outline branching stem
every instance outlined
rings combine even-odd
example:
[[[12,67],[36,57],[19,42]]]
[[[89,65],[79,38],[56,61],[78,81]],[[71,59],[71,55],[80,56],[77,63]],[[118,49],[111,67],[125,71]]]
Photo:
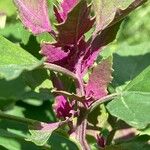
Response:
[[[56,72],[64,74],[72,78],[73,78],[73,79],[78,81],[78,79],[76,75],[72,72],[67,69],[57,65],[50,63],[44,63],[44,68],[54,71],[56,71]]]
[[[99,105],[109,101],[113,99],[118,97],[120,94],[118,93],[114,93],[112,94],[111,94],[100,99],[92,103],[90,107],[89,106],[89,111],[88,112],[90,113]]]

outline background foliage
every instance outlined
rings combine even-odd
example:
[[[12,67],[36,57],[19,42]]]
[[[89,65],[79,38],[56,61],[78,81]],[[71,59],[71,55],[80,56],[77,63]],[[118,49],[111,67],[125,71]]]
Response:
[[[31,33],[24,29],[21,23],[17,18],[16,10],[11,0],[7,0],[3,1],[0,1],[0,12],[3,12],[7,14],[6,28],[0,29],[0,34],[7,38],[10,41],[15,43],[14,48],[18,50],[20,57],[27,55],[26,52],[28,52],[33,55],[33,65],[29,67],[26,59],[23,60],[14,56],[17,51],[11,51],[8,49],[4,51],[5,47],[10,42],[4,41],[7,43],[0,44],[0,58],[6,56],[7,53],[12,53],[12,58],[5,58],[10,61],[8,64],[16,64],[4,66],[2,61],[0,59],[0,110],[5,111],[5,113],[12,114],[37,120],[47,122],[51,122],[56,121],[56,118],[51,107],[53,102],[53,96],[48,92],[52,87],[51,81],[47,80],[49,72],[41,69],[37,69],[28,73],[21,71],[26,69],[30,70],[30,67],[40,66],[42,57],[39,53],[40,47],[39,43],[41,40],[50,41],[53,39],[47,34],[43,34],[35,38]],[[111,44],[107,46],[100,56],[106,58],[114,51],[114,62],[113,66],[114,70],[113,75],[114,78],[112,83],[109,88],[109,92],[118,91],[122,91],[127,84],[127,86],[123,97],[130,101],[130,91],[139,92],[139,95],[134,99],[138,101],[137,106],[138,106],[136,111],[139,111],[141,107],[146,109],[148,113],[144,114],[139,113],[137,117],[130,115],[123,116],[127,113],[131,114],[123,105],[121,110],[117,110],[117,105],[121,106],[115,101],[107,106],[108,110],[115,116],[122,118],[129,123],[129,124],[139,128],[144,128],[147,123],[146,121],[150,121],[149,110],[150,104],[147,102],[143,103],[142,101],[145,96],[145,92],[150,95],[150,88],[146,85],[150,84],[149,74],[150,70],[149,66],[150,64],[150,12],[150,4],[145,4],[125,18],[124,22],[122,24],[116,40]],[[17,150],[24,150],[28,149],[35,150],[41,149],[41,147],[36,146],[30,142],[24,142],[23,138],[28,136],[28,130],[26,126],[12,121],[0,120],[0,149]],[[65,149],[65,150],[69,149],[76,150],[77,148],[73,142],[66,139],[55,132],[49,140],[53,150]],[[128,149],[135,149],[137,148],[146,150],[150,147],[138,143],[137,141],[147,140],[150,134],[150,130],[148,126],[146,129],[136,131],[140,135],[144,136],[144,140],[137,137],[134,142],[130,141],[126,144],[116,146],[115,149],[120,150],[120,147],[128,147]],[[137,77],[146,82],[145,84],[137,83],[136,78]],[[15,45],[20,45],[25,51],[20,53],[19,48]],[[16,70],[15,75],[10,71],[15,68]],[[144,70],[143,73],[145,78],[144,80],[142,75],[137,76]],[[18,63],[22,64],[21,68],[16,67]],[[130,108],[134,107],[135,104],[130,103]],[[52,12],[50,12],[52,20],[54,21]],[[1,78],[5,75],[6,79]],[[51,11],[51,5],[50,5],[49,11]],[[49,4],[53,2],[49,0]],[[105,118],[108,114],[104,114]],[[106,129],[106,123],[104,123],[105,127]],[[0,41],[2,38],[0,35]],[[119,111],[119,117],[117,112]],[[143,119],[141,123],[141,118]],[[107,148],[111,150],[112,148]]]

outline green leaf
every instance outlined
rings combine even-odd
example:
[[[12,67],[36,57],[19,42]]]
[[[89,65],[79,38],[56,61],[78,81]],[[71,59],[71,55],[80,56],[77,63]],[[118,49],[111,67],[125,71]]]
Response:
[[[148,66],[150,65],[149,59],[150,57],[150,45],[148,42],[144,42],[140,44],[134,45],[129,45],[129,44],[125,42],[123,43],[117,43],[115,47],[117,50],[118,51],[114,54],[113,69],[114,67],[113,77],[114,75],[113,86],[116,87],[122,87],[126,85],[131,81],[138,75]]]
[[[94,10],[96,18],[96,31],[98,31],[102,30],[108,26],[108,25],[112,26],[111,25],[115,24],[122,19],[128,14],[132,11],[137,7],[144,3],[146,1],[144,0],[139,1],[133,0],[126,0],[122,1],[118,0],[93,0]]]
[[[126,88],[125,89],[125,90],[130,91],[145,92],[146,92],[150,93],[150,85],[149,87],[150,83],[150,64],[149,62],[149,67],[148,67],[139,75],[131,82],[130,82]]]
[[[20,47],[12,43],[4,38],[5,37],[0,36],[0,54],[1,52],[0,59],[0,77],[2,78],[6,78],[8,80],[14,79],[18,77],[23,71],[27,70],[29,71],[34,69],[41,65],[42,65],[42,61],[37,60],[37,59],[27,52]]]
[[[149,42],[150,38],[150,36],[147,34],[150,30],[149,18],[150,10],[150,6],[148,1],[147,3],[129,15],[130,16],[126,18],[121,27],[121,32],[119,34],[119,39],[118,37],[119,42],[124,42],[125,40],[129,43],[133,45],[134,44],[138,44],[146,41]]]
[[[12,105],[12,103],[16,102],[17,100],[21,99],[21,98],[24,94],[25,93],[31,90],[28,86],[27,87],[25,83],[21,78],[17,78],[17,79],[9,81],[7,81],[3,79],[0,80],[0,109],[5,109],[9,108],[9,104]]]
[[[0,129],[0,142],[1,140],[0,145],[2,146],[8,150],[23,150],[30,149],[35,150],[39,150],[42,149],[36,146],[30,142],[24,140],[24,137],[16,135],[17,134],[12,133],[2,129]]]
[[[150,98],[150,93],[134,92],[124,92],[121,97],[118,98],[109,103],[107,107],[111,114],[128,123],[128,124],[137,128],[145,128],[150,122],[150,110],[149,112],[150,105],[149,96]]]
[[[108,113],[106,110],[105,106],[103,105],[99,105],[98,107],[91,112],[88,116],[88,120],[89,124],[93,126],[94,127],[96,127],[100,129],[101,128],[107,128],[109,125],[108,120],[107,122],[109,114]]]
[[[42,69],[37,69],[29,72],[25,72],[20,76],[16,79],[8,81],[3,79],[0,80],[0,109],[5,110],[13,106],[14,103],[19,100],[23,100],[26,103],[31,104],[29,105],[39,106],[43,104],[43,102],[48,100],[52,101],[53,99],[53,97],[50,92],[52,85],[50,80],[48,80],[48,75],[46,70]]]
[[[80,150],[79,146],[77,145],[80,143],[75,144],[76,142],[76,140],[75,142],[73,138],[72,140],[65,138],[67,137],[65,137],[61,135],[56,132],[54,132],[51,136],[48,142],[48,144],[50,144],[52,148],[52,150],[60,150],[58,149],[63,150]]]
[[[148,67],[138,76],[131,82],[130,83],[121,94],[121,96],[109,103],[107,106],[108,109],[111,114],[128,123],[128,124],[137,128],[141,128],[142,129],[146,127],[150,122],[150,110],[149,112],[150,104],[150,100],[149,102],[150,94],[150,87],[149,89],[150,81],[150,67]]]
[[[145,142],[146,143],[142,142],[127,142],[129,143],[124,143],[117,145],[108,146],[103,150],[149,150],[150,149],[150,145]]]
[[[0,11],[6,13],[7,16],[11,16],[15,14],[16,12],[16,10],[12,0],[7,0],[3,1],[0,1]]]
[[[43,146],[45,143],[46,145],[46,143],[50,137],[53,131],[57,129],[58,128],[60,124],[59,122],[53,123],[42,123],[42,121],[39,125],[38,123],[33,126],[29,127],[31,129],[29,130],[31,134],[26,140],[29,141],[31,141],[37,145],[39,146]]]
[[[143,130],[139,130],[139,135],[149,135],[150,137],[150,126],[147,127],[147,128]]]
[[[28,34],[30,33],[25,30],[20,22],[16,21],[17,22],[10,22],[6,23],[6,24],[5,28],[1,29],[0,30],[0,34],[4,36],[6,38],[13,42],[20,42],[22,38],[22,41],[25,42],[25,38],[27,42],[29,40],[29,36],[26,35],[30,35]]]

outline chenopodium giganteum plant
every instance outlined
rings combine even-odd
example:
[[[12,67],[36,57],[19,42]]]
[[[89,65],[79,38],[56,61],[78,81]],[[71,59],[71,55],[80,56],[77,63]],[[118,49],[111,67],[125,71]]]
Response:
[[[25,27],[27,28],[35,35],[47,32],[54,38],[55,42],[51,43],[45,42],[41,42],[41,49],[40,53],[45,57],[44,68],[51,70],[50,78],[53,84],[54,89],[51,91],[55,97],[55,99],[53,107],[57,117],[60,121],[53,123],[41,123],[30,130],[31,134],[30,140],[39,145],[44,145],[47,141],[53,131],[59,128],[63,128],[68,134],[70,138],[76,140],[80,148],[84,150],[89,150],[90,148],[86,138],[88,123],[87,119],[89,114],[99,105],[112,99],[118,96],[118,93],[108,95],[107,87],[112,80],[111,73],[112,75],[112,57],[102,60],[99,64],[95,63],[98,56],[104,47],[115,39],[118,30],[123,18],[133,10],[145,2],[145,0],[128,0],[124,1],[118,0],[94,0],[90,3],[86,0],[62,0],[58,6],[54,5],[54,13],[57,23],[53,25],[50,22],[48,10],[48,4],[47,0],[14,0],[15,4],[18,9],[20,18]],[[93,131],[99,147],[105,147],[107,144],[107,138],[104,138],[101,133]],[[86,39],[85,33],[92,30],[90,37]],[[84,78],[87,74],[90,74],[88,80]],[[67,125],[67,129],[63,127]],[[69,88],[71,84],[71,88]]]

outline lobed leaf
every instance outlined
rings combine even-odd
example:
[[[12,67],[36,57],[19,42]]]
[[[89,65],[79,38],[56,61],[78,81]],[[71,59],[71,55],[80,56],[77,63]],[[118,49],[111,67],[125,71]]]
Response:
[[[25,26],[26,27],[30,30],[35,34],[39,34],[43,32],[49,32],[51,31],[51,27],[48,14],[48,7],[47,0],[14,0],[14,2],[19,11],[20,18],[22,22]]]
[[[95,100],[99,99],[107,95],[108,91],[107,93],[107,87],[109,83],[110,83],[112,79],[111,75],[112,71],[112,60],[113,59],[109,58],[103,61],[93,69],[93,71],[90,76],[89,79],[89,80],[86,87],[85,88],[86,92],[86,96],[88,97],[92,97]]]

